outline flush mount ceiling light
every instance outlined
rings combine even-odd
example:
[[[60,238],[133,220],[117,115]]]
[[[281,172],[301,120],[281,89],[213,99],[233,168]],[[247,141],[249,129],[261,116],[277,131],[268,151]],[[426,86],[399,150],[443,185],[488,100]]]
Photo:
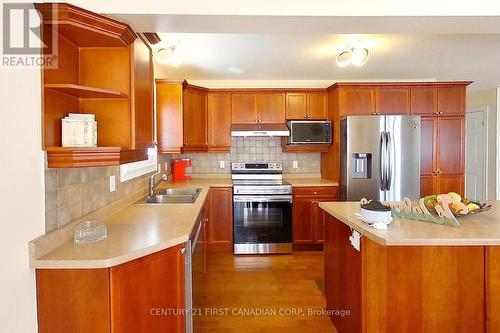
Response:
[[[176,46],[177,45],[173,44],[165,48],[160,48],[156,53],[156,58],[160,63],[173,65],[171,66],[175,67],[178,67],[180,63],[180,60],[178,56],[178,52],[176,52]]]
[[[357,45],[348,47],[337,55],[336,60],[337,65],[341,67],[345,67],[351,64],[355,66],[360,66],[364,65],[367,61],[369,57],[369,53],[368,49],[359,45],[359,42]]]

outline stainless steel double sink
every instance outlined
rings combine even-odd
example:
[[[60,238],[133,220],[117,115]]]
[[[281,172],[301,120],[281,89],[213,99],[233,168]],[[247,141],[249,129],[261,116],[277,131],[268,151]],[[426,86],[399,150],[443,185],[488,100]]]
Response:
[[[145,197],[134,204],[151,205],[174,204],[193,204],[201,191],[201,188],[170,188],[168,189],[164,189],[159,191],[150,197]]]

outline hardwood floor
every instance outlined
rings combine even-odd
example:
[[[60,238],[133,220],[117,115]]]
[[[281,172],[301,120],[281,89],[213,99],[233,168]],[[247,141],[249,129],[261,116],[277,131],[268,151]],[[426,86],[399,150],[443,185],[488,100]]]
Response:
[[[324,309],[326,302],[321,290],[323,283],[323,252],[299,252],[292,255],[247,256],[235,256],[231,254],[219,253],[209,254],[207,275],[203,285],[201,311],[195,318],[197,333],[214,332],[220,333],[227,332],[236,332],[241,333],[252,332],[276,332],[280,329],[288,333],[298,332],[303,333],[337,332],[327,316],[311,314],[310,309]],[[210,313],[216,311],[220,313]]]

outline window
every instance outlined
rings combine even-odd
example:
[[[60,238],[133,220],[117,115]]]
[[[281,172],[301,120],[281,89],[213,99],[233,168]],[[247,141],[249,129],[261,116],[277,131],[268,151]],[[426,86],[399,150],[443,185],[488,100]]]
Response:
[[[148,149],[148,160],[136,162],[125,164],[120,165],[120,181],[123,182],[146,174],[157,170],[157,151],[156,147]]]

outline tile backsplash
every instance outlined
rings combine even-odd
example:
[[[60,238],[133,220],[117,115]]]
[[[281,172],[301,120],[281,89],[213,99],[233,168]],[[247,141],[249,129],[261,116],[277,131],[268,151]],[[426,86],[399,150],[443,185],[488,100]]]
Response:
[[[112,166],[108,167],[79,168],[67,169],[45,169],[45,195],[46,199],[45,204],[45,219],[46,233],[61,227],[91,212],[123,198],[141,189],[146,188],[148,183],[147,176],[140,177],[121,183],[120,180],[120,170],[119,166]],[[116,176],[116,188],[115,192],[109,192],[109,178],[112,174]]]
[[[192,158],[191,174],[207,174],[230,173],[230,162],[283,162],[283,173],[320,173],[320,153],[286,153],[282,152],[281,139],[277,137],[237,137],[232,138],[231,153],[204,153],[182,154],[174,154],[171,158]],[[219,168],[219,161],[225,161],[225,168]],[[298,161],[298,168],[293,168],[293,161]]]

